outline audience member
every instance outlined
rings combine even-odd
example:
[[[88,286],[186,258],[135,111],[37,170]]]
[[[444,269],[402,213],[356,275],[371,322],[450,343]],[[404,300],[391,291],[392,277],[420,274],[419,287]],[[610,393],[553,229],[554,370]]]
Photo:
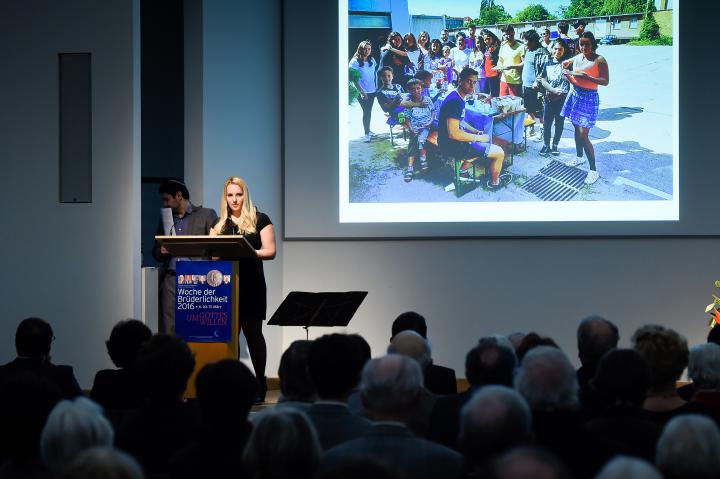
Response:
[[[694,388],[694,394],[690,402],[704,406],[716,421],[720,424],[720,346],[713,343],[707,343],[692,347],[689,355],[688,376],[692,381]]]
[[[430,361],[427,365],[423,367],[424,385],[428,390],[434,394],[442,395],[457,394],[457,381],[455,371],[452,369],[434,364],[430,356]],[[399,333],[406,330],[411,330],[416,332],[427,340],[427,326],[425,318],[421,315],[415,312],[406,312],[399,315],[393,323],[391,341]]]
[[[657,444],[656,464],[665,479],[708,479],[717,478],[720,470],[720,433],[716,424],[709,418],[693,414],[689,415],[678,415],[667,423]]]
[[[577,330],[577,338],[578,356],[581,366],[577,371],[580,399],[582,405],[587,413],[593,412],[596,407],[591,389],[589,384],[594,375],[600,360],[606,352],[617,347],[619,336],[617,327],[611,322],[599,316],[589,316],[581,321]]]
[[[191,445],[179,451],[170,462],[171,478],[226,477],[237,474],[242,469],[241,454],[252,428],[247,419],[256,396],[258,387],[256,378],[246,365],[234,359],[226,359],[221,361],[204,366],[196,377],[197,403],[202,420],[202,428]]]
[[[279,409],[270,408],[261,412],[254,420],[254,426],[245,449],[242,455],[243,462],[250,477],[254,479],[311,479],[314,475],[320,462],[322,452],[315,430],[305,414],[301,411],[290,408]]]
[[[74,460],[84,451],[92,447],[99,446],[111,447],[113,443],[114,433],[112,426],[104,416],[101,408],[95,403],[85,397],[79,397],[71,401],[67,400],[60,401],[49,415],[43,429],[40,441],[41,456],[49,471],[57,476]]]
[[[308,357],[308,368],[319,398],[309,409],[307,413],[316,430],[321,445],[324,450],[362,435],[370,430],[371,424],[366,418],[351,414],[347,405],[347,399],[358,383],[365,359],[357,341],[344,334],[329,334],[316,339],[311,345]]]
[[[133,455],[143,467],[146,474],[167,474],[169,470],[169,462],[173,455],[190,444],[196,432],[198,421],[194,411],[181,399],[194,368],[195,362],[193,354],[183,340],[174,336],[159,334],[154,336],[143,346],[138,354],[137,368],[140,379],[148,397],[146,403],[138,410],[127,416],[117,430],[116,445],[121,449]]]
[[[548,346],[560,349],[556,343],[552,338],[541,336],[535,332],[531,332],[524,335],[516,347],[516,352],[519,363],[521,362],[526,354],[532,349],[538,346]]]
[[[531,413],[526,401],[514,390],[506,386],[488,385],[477,391],[469,402],[463,407],[461,417],[461,424],[458,442],[467,464],[473,467],[478,478],[486,475],[483,471],[485,465],[499,455],[531,439]]]
[[[586,430],[612,454],[618,453],[642,458],[649,461],[654,461],[656,443],[662,429],[644,414],[642,408],[650,383],[650,369],[644,357],[633,349],[614,349],[604,355],[597,366],[595,375],[588,387],[593,390],[597,408],[595,416],[586,423]]]
[[[467,354],[465,364],[465,374],[470,386],[468,390],[458,394],[438,398],[432,411],[429,438],[434,441],[452,448],[457,448],[457,440],[460,427],[460,412],[462,408],[470,399],[475,392],[483,386],[492,384],[512,387],[517,361],[514,350],[508,340],[503,337],[505,344],[501,339],[494,337],[481,338],[478,345]]]
[[[144,479],[144,475],[141,467],[132,457],[120,451],[107,447],[94,447],[84,451],[68,466],[60,477],[62,479]]]
[[[392,341],[393,337],[402,331],[411,330],[416,332],[422,336],[422,337],[427,339],[427,326],[425,318],[417,312],[409,311],[400,314],[393,322],[391,328],[391,334],[390,341]]]
[[[385,463],[409,477],[420,479],[460,477],[463,458],[457,453],[443,446],[415,437],[404,424],[408,419],[408,412],[412,410],[422,386],[422,374],[420,366],[412,359],[396,354],[392,354],[367,362],[362,373],[362,384],[363,398],[369,414],[376,422],[369,433],[364,436],[339,445],[327,451],[323,460],[323,470],[331,469],[356,458],[370,457]]]
[[[49,323],[39,318],[27,318],[20,322],[16,330],[15,343],[18,358],[0,367],[0,385],[12,376],[24,371],[28,371],[45,377],[58,386],[64,398],[71,399],[82,393],[75,377],[71,366],[52,364],[50,355],[51,345],[55,339],[52,328]]]
[[[629,478],[636,479],[663,479],[659,472],[651,464],[644,460],[632,457],[622,456],[616,456],[605,465],[595,479],[625,479]]]
[[[348,398],[347,403],[348,408],[352,414],[362,414],[364,408],[362,403],[360,381],[358,378],[358,382],[353,389]],[[359,370],[362,371],[362,367],[370,360],[372,355],[369,343],[359,334],[351,334],[347,336],[354,341],[359,349],[362,365]]]
[[[410,358],[416,361],[424,371],[430,363],[431,351],[427,340],[414,331],[409,330],[400,332],[393,337],[388,349],[388,354],[399,354]],[[415,434],[422,437],[427,437],[429,433],[430,421],[430,417],[437,398],[433,393],[429,391],[426,387],[422,386],[417,399],[409,414],[407,425],[411,430]]]
[[[536,447],[520,447],[509,452],[500,457],[492,466],[492,473],[486,476],[493,479],[570,479],[570,476],[562,463],[558,461],[556,457],[544,450]]]
[[[285,350],[281,357],[278,372],[281,393],[278,403],[281,407],[288,406],[295,407],[306,411],[317,397],[316,391],[308,370],[308,355],[312,342],[305,340],[296,340]]]
[[[600,468],[598,452],[585,432],[579,410],[578,389],[575,371],[566,355],[557,348],[548,346],[537,346],[528,352],[523,359],[518,373],[515,378],[515,387],[528,403],[533,413],[533,429],[537,444],[556,454],[572,472],[575,477],[589,477]]]
[[[47,418],[62,396],[58,386],[47,378],[31,372],[25,371],[13,376],[3,383],[0,398],[0,477],[7,479],[47,478],[51,476],[40,457],[40,437]]]
[[[651,419],[662,426],[674,416],[680,414],[706,411],[701,405],[686,402],[677,394],[676,383],[688,364],[689,354],[686,340],[672,329],[657,325],[647,325],[638,329],[631,338],[633,348],[642,354],[649,363],[651,371],[651,382],[643,408]]]
[[[141,406],[144,400],[144,394],[138,378],[135,366],[137,355],[142,345],[152,337],[152,332],[145,324],[138,320],[130,319],[118,323],[114,326],[109,338],[106,343],[108,353],[112,361],[118,369],[107,369],[98,371],[95,377],[90,395],[91,399],[104,408],[108,414],[116,410],[124,410],[135,409]]]
[[[682,386],[677,389],[678,395],[683,399],[687,401],[691,400],[695,392],[694,383],[690,382]],[[708,333],[707,338],[707,343],[712,343],[720,345],[720,327],[712,327]]]

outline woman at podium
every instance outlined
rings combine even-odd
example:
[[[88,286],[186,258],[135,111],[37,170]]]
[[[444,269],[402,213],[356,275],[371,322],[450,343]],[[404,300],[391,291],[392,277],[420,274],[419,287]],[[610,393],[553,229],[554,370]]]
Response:
[[[267,388],[265,373],[267,354],[266,344],[262,331],[262,324],[266,317],[266,285],[262,260],[272,260],[276,254],[276,249],[274,228],[269,217],[256,209],[252,202],[247,184],[241,177],[230,177],[224,185],[221,201],[219,222],[210,230],[210,235],[242,235],[256,251],[256,258],[246,258],[238,260],[240,295],[238,318],[240,329],[244,334],[247,342],[252,364],[259,384],[258,401],[264,401]]]

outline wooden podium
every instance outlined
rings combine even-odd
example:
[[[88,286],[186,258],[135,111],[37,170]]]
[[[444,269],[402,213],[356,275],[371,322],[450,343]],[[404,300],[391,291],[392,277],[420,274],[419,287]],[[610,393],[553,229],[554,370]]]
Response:
[[[188,345],[195,355],[195,368],[189,380],[185,394],[186,398],[196,398],[195,379],[198,372],[207,364],[230,358],[239,360],[239,330],[238,305],[240,300],[238,259],[255,257],[255,250],[243,236],[189,236],[156,236],[155,240],[176,258],[198,258],[206,260],[220,260],[233,261],[232,276],[231,323],[231,342],[197,342],[187,341]]]

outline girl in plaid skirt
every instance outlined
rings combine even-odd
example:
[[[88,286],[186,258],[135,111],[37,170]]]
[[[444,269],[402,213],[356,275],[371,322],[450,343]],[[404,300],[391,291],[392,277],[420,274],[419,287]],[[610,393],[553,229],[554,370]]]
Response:
[[[594,148],[589,138],[589,130],[594,126],[597,119],[599,108],[599,99],[597,91],[599,85],[607,86],[609,82],[609,69],[605,58],[596,53],[597,43],[592,32],[584,32],[578,40],[580,54],[562,63],[564,68],[568,68],[572,66],[572,70],[563,70],[572,85],[571,90],[566,99],[562,111],[562,116],[566,117],[574,125],[577,157],[567,162],[567,166],[577,166],[584,163],[583,153],[587,158],[590,170],[585,180],[585,184],[592,184],[600,177],[596,169]]]

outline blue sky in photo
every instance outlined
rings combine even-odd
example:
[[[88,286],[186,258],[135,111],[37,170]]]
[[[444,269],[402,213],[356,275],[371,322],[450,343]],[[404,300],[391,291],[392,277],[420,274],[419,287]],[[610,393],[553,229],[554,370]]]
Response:
[[[469,17],[476,18],[479,14],[480,0],[408,0],[409,13],[412,15],[420,14],[431,15],[446,15],[454,17]],[[501,0],[494,2],[498,5],[502,5],[508,13],[514,16],[521,10],[530,4],[542,4],[551,13],[557,15],[560,6],[568,5],[570,0],[537,0],[533,1],[523,0]]]

